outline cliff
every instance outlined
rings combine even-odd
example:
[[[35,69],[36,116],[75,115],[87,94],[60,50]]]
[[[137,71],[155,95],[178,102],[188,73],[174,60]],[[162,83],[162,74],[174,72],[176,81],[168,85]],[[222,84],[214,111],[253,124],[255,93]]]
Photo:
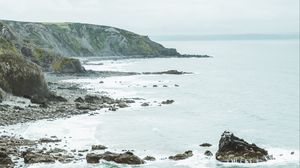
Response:
[[[168,49],[157,43],[152,41],[146,36],[142,36],[128,31],[113,27],[78,23],[42,23],[24,22],[8,21],[4,20],[0,22],[8,28],[17,39],[18,43],[29,43],[35,47],[50,51],[65,56],[144,56],[154,57],[167,56],[174,56],[181,55],[174,49]]]

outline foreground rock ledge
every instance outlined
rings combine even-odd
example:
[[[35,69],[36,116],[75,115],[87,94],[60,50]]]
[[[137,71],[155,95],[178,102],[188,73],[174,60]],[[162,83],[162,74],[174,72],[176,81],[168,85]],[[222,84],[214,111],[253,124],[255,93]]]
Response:
[[[264,149],[258,147],[254,144],[250,144],[242,139],[235,137],[233,133],[226,131],[222,134],[220,141],[219,142],[219,148],[216,154],[216,158],[218,161],[225,162],[229,162],[248,163],[252,163],[263,162],[271,159],[272,157],[268,155],[268,151]]]
[[[87,154],[86,159],[88,164],[89,163],[99,163],[101,159],[102,160],[111,161],[122,164],[128,164],[133,165],[144,164],[145,162],[137,156],[130,152],[121,153],[121,154],[109,152],[106,152],[102,154],[97,154],[91,153]]]

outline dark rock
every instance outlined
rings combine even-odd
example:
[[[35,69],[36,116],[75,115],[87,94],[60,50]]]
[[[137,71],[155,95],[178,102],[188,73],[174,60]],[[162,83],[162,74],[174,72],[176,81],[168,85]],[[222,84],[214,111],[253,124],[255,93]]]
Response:
[[[294,155],[295,152],[291,152],[291,155]]]
[[[88,163],[99,163],[100,162],[100,158],[98,154],[90,153],[86,155],[87,164]]]
[[[148,105],[150,104],[145,102],[140,105],[142,106],[150,106]]]
[[[2,151],[0,151],[0,167],[8,167],[6,168],[11,167],[13,167],[14,164],[10,157],[9,158],[8,154]]]
[[[191,74],[189,72],[185,72],[176,70],[166,70],[168,71],[156,72],[144,72],[142,73],[146,75],[151,74],[159,74],[157,75],[165,74],[178,75],[187,74]]]
[[[118,107],[123,108],[129,107],[128,106],[124,101],[123,103],[122,101],[118,103]]]
[[[165,100],[167,101],[162,101],[162,104],[171,104],[175,102],[174,100]]]
[[[30,152],[27,151],[22,153],[22,157],[24,158],[24,163],[28,164],[37,163],[55,163],[55,158],[51,155],[42,153],[38,153]]]
[[[208,151],[205,151],[204,155],[209,156],[213,156],[213,153],[211,151],[207,150]]]
[[[84,101],[84,99],[80,97],[77,98],[73,101],[76,102],[83,103]]]
[[[61,142],[61,139],[56,139],[58,138],[53,139],[51,138],[42,138],[38,140],[40,141],[38,142],[43,143],[50,143]]]
[[[109,152],[106,152],[102,154],[96,154],[90,153],[92,154],[87,154],[86,159],[88,163],[99,163],[99,160],[113,161],[114,162],[124,164],[136,165],[137,164],[144,164],[145,162],[137,156],[130,152],[121,153],[121,154]]]
[[[179,87],[179,85],[177,84],[173,85],[176,87]]]
[[[44,97],[37,95],[33,95],[30,100],[31,100],[31,103],[40,104],[47,104],[48,102],[47,98],[45,97]]]
[[[103,150],[107,149],[107,147],[102,145],[92,145],[92,150]]]
[[[143,158],[143,160],[150,161],[155,161],[157,159],[155,157],[151,156],[147,156]]]
[[[220,140],[219,143],[219,148],[216,154],[216,159],[219,161],[224,162],[228,162],[249,163],[254,163],[267,161],[267,160],[271,159],[271,156],[269,156],[267,151],[264,149],[258,147],[254,144],[250,144],[242,139],[239,138],[235,136],[234,135],[233,133],[225,131],[222,135]]]
[[[179,160],[183,160],[193,156],[193,152],[189,150],[190,151],[187,151],[182,154],[178,154],[174,156],[170,156],[169,159],[172,160],[177,160],[175,161]]]
[[[153,87],[158,87],[158,85],[153,85]]]
[[[208,147],[213,146],[211,144],[207,143],[202,143],[204,144],[200,144],[199,146],[204,147]]]
[[[50,93],[48,97],[47,95],[47,99],[50,101],[55,102],[67,102],[67,99],[61,96],[59,96],[54,93]]]

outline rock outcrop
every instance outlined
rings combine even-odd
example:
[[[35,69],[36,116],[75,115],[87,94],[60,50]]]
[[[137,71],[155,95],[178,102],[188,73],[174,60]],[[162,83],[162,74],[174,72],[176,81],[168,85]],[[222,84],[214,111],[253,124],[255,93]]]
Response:
[[[23,57],[16,55],[6,54],[2,54],[0,57],[0,88],[9,93],[11,93],[17,96],[25,96],[30,97],[34,95],[38,95],[44,97],[48,96],[49,92],[47,85],[45,81],[43,73],[37,65],[29,61],[26,61]]]
[[[254,144],[250,144],[242,139],[236,137],[233,133],[225,131],[222,135],[220,140],[219,143],[219,148],[216,154],[216,158],[218,161],[225,162],[231,162],[248,163],[252,163],[263,162],[268,160],[272,158],[268,155],[268,151],[259,147],[258,147]]]
[[[193,156],[193,152],[190,150],[188,151],[187,151],[181,154],[182,153],[178,154],[174,155],[176,156],[170,156],[169,159],[171,160],[175,160],[175,161],[179,160],[183,160]]]
[[[111,161],[122,164],[128,164],[132,165],[143,164],[145,163],[142,159],[130,152],[127,152],[119,154],[119,153],[106,152],[102,154],[95,154],[93,153],[87,154],[86,159],[88,163],[99,163],[101,159],[102,160]]]

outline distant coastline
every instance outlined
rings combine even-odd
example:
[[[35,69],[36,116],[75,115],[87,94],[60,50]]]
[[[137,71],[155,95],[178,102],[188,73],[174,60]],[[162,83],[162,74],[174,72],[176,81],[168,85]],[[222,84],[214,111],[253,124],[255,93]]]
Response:
[[[254,34],[256,33],[250,34],[219,34],[199,35],[154,35],[150,38],[156,41],[214,41],[233,40],[295,40],[299,39],[299,33],[295,33],[269,34]]]

